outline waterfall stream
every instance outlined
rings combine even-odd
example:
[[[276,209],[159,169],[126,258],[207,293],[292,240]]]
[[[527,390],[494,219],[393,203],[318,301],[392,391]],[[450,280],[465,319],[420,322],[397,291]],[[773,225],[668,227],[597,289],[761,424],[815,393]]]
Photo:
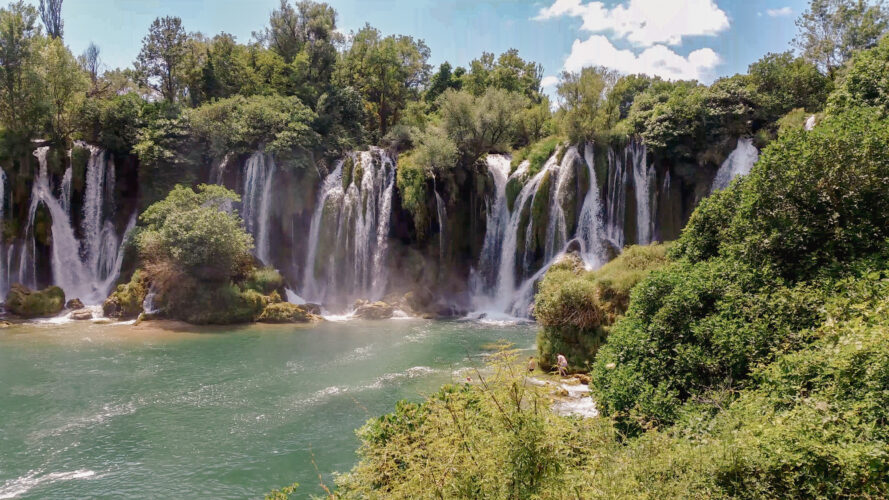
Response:
[[[335,170],[324,179],[310,226],[307,257],[300,296],[306,300],[323,304],[330,308],[345,309],[356,299],[379,300],[384,296],[388,279],[388,240],[396,170],[394,160],[381,148],[372,148],[368,151],[353,154],[337,164]]]
[[[23,241],[18,245],[13,242],[7,245],[5,259],[6,267],[0,275],[3,279],[0,285],[4,293],[9,289],[16,246],[19,252],[17,281],[32,288],[38,287],[35,224],[38,207],[42,204],[49,213],[51,220],[51,265],[52,283],[61,287],[69,298],[80,298],[85,304],[98,304],[104,300],[117,280],[123,260],[123,242],[136,223],[135,212],[130,218],[123,236],[118,239],[113,222],[114,166],[105,151],[95,147],[77,144],[90,149],[90,156],[85,174],[86,178],[83,207],[82,239],[78,240],[71,222],[71,168],[67,169],[61,182],[58,199],[53,194],[54,190],[50,183],[47,164],[48,147],[37,148],[33,154],[38,160],[38,170],[33,183]]]
[[[270,240],[269,229],[270,225],[271,197],[271,192],[274,180],[275,164],[271,157],[262,152],[256,152],[247,159],[244,179],[242,216],[247,229],[254,238],[256,255],[258,259],[267,265],[271,265]]]
[[[712,184],[711,193],[718,190],[727,188],[734,178],[748,174],[758,159],[759,153],[751,138],[740,138],[735,149],[729,155],[719,168]]]

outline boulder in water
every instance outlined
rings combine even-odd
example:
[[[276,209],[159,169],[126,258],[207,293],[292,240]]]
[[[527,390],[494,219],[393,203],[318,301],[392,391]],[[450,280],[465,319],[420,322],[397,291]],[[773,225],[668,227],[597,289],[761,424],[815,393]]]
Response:
[[[309,313],[320,316],[322,312],[322,308],[321,308],[320,304],[312,303],[305,303],[300,306]]]
[[[75,320],[89,320],[93,318],[93,315],[91,311],[87,309],[81,309],[73,312],[69,315],[70,319]]]
[[[371,303],[360,301],[360,303],[356,302],[357,307],[354,312],[354,316],[361,319],[376,320],[388,319],[392,317],[394,313],[394,307],[389,304],[380,301]]]
[[[82,301],[78,298],[75,298],[70,300],[65,304],[65,308],[71,310],[75,310],[82,309],[85,307]]]
[[[54,316],[62,310],[65,304],[65,297],[64,292],[59,286],[51,286],[39,291],[31,290],[20,284],[13,284],[7,295],[5,305],[7,310],[14,314],[27,318]]]
[[[276,303],[271,303],[267,305],[258,319],[259,322],[270,323],[302,323],[315,320],[317,317],[300,306],[286,302],[278,302]]]

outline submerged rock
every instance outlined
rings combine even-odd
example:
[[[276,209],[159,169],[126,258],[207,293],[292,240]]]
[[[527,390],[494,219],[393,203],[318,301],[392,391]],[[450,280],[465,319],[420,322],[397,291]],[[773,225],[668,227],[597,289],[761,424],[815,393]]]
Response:
[[[300,306],[286,302],[271,303],[267,305],[258,319],[259,322],[270,323],[302,323],[315,320],[317,317]]]
[[[377,320],[388,319],[392,317],[394,313],[394,307],[389,304],[380,301],[371,303],[360,301],[356,303],[356,306],[354,316],[361,319]]]
[[[69,316],[71,320],[89,320],[93,318],[92,311],[86,309],[83,309],[72,312]]]
[[[12,313],[27,318],[53,316],[59,313],[63,308],[65,304],[65,295],[63,290],[57,286],[51,286],[39,291],[31,290],[24,286],[19,284],[13,284],[7,295],[5,305],[7,310]]]
[[[75,299],[68,300],[68,301],[65,305],[66,310],[67,309],[74,310],[82,309],[85,307],[82,301],[78,298],[73,298]]]

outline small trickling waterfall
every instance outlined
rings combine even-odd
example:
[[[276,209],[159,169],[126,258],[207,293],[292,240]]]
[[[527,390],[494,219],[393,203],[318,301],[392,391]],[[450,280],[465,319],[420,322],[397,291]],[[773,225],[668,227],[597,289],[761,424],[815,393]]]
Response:
[[[377,300],[383,297],[388,280],[387,254],[391,212],[396,169],[393,159],[381,148],[373,148],[368,151],[353,154],[337,164],[336,169],[324,179],[310,227],[307,257],[300,295],[306,300],[323,304],[328,307],[343,309],[357,299]]]
[[[434,191],[436,202],[436,208],[437,220],[439,228],[439,262],[441,266],[445,261],[447,246],[447,236],[446,232],[447,216],[446,206],[438,190],[435,186]]]
[[[609,147],[607,156],[608,166],[608,173],[605,210],[605,237],[617,248],[623,248],[625,241],[624,227],[626,210],[626,188],[628,180],[626,165],[623,159],[626,155],[620,155]]]
[[[66,169],[60,185],[59,194],[59,201],[64,210],[69,214],[71,213],[72,180],[73,174],[72,166],[66,167]]]
[[[711,187],[711,192],[727,188],[734,178],[748,174],[758,159],[759,153],[751,138],[739,138],[736,149],[727,157],[718,170]]]
[[[267,265],[271,263],[269,226],[270,226],[271,194],[276,166],[271,156],[261,152],[256,152],[248,158],[245,171],[242,201],[243,205],[242,214],[246,228],[250,232],[254,239],[257,258]]]

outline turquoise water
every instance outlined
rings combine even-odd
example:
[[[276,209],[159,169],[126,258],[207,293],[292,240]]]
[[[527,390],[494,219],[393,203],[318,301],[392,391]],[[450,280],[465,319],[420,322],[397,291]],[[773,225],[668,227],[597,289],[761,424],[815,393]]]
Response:
[[[299,481],[299,496],[322,493],[317,472],[332,487],[332,472],[350,470],[358,443],[353,431],[369,418],[390,411],[399,398],[419,399],[447,381],[466,379],[466,366],[482,366],[486,344],[502,339],[530,349],[534,341],[533,325],[494,326],[477,323],[394,320],[382,322],[328,322],[312,328],[285,326],[257,326],[192,333],[177,333],[136,326],[81,324],[21,326],[0,331],[0,498],[68,499],[77,498],[259,498],[270,489]]]

